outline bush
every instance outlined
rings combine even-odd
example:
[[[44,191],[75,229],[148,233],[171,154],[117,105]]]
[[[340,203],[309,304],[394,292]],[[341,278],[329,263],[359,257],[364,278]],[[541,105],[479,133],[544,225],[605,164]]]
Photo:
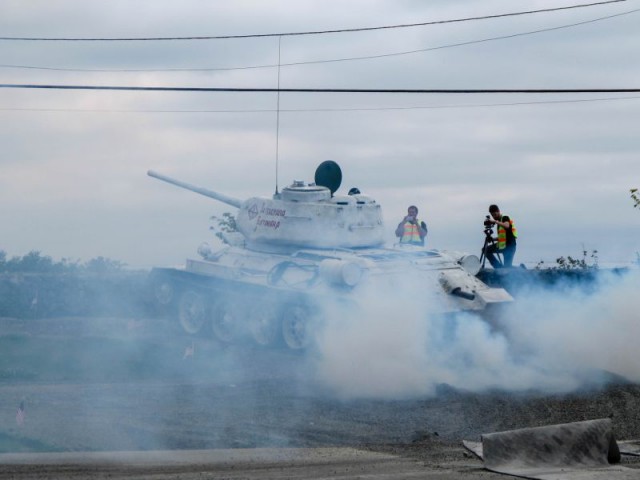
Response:
[[[548,267],[544,265],[544,261],[540,260],[534,269],[538,270],[544,269],[549,270],[593,270],[598,269],[598,250],[592,250],[590,257],[593,263],[589,264],[587,260],[588,256],[588,252],[583,249],[583,255],[581,259],[568,256],[567,257],[561,256],[556,259],[556,264]]]

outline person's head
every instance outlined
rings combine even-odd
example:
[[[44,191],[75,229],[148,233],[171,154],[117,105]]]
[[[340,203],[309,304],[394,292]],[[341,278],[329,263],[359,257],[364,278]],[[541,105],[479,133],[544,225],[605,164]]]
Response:
[[[408,207],[408,216],[417,217],[418,212],[418,208],[416,206],[412,205]]]
[[[495,220],[499,220],[501,217],[501,213],[499,207],[495,204],[493,204],[489,206],[489,212],[491,215]]]
[[[354,187],[349,190],[348,195],[356,195],[361,194],[360,190],[356,187]]]

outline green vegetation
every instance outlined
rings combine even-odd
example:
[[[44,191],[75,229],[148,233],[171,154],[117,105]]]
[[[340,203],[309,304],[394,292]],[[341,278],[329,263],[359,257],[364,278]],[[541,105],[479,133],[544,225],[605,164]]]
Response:
[[[72,260],[65,258],[58,262],[53,261],[51,257],[42,254],[38,251],[31,251],[22,257],[16,256],[8,259],[5,251],[0,250],[0,273],[113,273],[122,270],[125,264],[121,262],[113,260],[100,256],[83,263],[78,260]]]
[[[574,258],[570,256],[565,257],[561,256],[556,259],[556,264],[548,267],[544,265],[544,261],[541,260],[535,267],[538,270],[544,269],[551,270],[560,270],[564,271],[569,270],[594,270],[598,269],[598,250],[592,250],[591,255],[588,254],[587,250],[583,250],[582,254],[582,258]],[[592,259],[590,264],[588,258]]]
[[[224,212],[221,217],[213,216],[209,218],[217,224],[212,226],[211,225],[210,230],[214,231],[216,237],[220,239],[223,243],[229,243],[225,237],[225,233],[229,233],[238,232],[235,216],[228,212]]]
[[[63,259],[57,262],[37,251],[32,251],[25,255],[7,258],[6,252],[0,250],[0,316],[20,318],[42,318],[65,315],[93,315],[136,314],[146,309],[146,272],[124,270],[126,264],[103,257],[97,257],[85,262]]]
[[[632,188],[631,190],[630,188],[631,197],[634,203],[634,207],[640,207],[640,195],[637,188]]]
[[[43,452],[54,452],[63,451],[63,449],[40,441],[25,437],[21,432],[9,433],[5,432],[0,432],[0,453]]]
[[[125,328],[119,329],[120,325],[114,324],[108,336],[91,336],[84,333],[92,328],[86,320],[68,321],[64,324],[68,329],[66,334],[60,334],[60,329],[52,331],[45,335],[16,334],[0,336],[0,384],[20,382],[53,382],[57,383],[129,381],[155,379],[168,375],[181,376],[185,367],[181,361],[184,347],[181,343],[168,347],[129,334]]]

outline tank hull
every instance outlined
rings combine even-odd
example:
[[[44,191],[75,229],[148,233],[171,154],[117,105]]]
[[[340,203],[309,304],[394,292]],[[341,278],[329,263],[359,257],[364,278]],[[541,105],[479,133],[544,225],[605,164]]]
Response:
[[[284,345],[293,349],[304,349],[311,340],[311,326],[321,322],[325,305],[354,306],[367,295],[397,297],[408,284],[418,285],[431,314],[447,314],[465,311],[480,313],[494,311],[496,306],[511,302],[511,296],[503,289],[489,287],[463,268],[460,259],[447,253],[415,247],[391,247],[387,248],[283,250],[279,252],[263,252],[235,246],[228,246],[201,259],[189,259],[183,268],[155,268],[150,277],[156,303],[168,313],[177,318],[185,333],[210,335],[226,343],[248,337],[260,345]]]

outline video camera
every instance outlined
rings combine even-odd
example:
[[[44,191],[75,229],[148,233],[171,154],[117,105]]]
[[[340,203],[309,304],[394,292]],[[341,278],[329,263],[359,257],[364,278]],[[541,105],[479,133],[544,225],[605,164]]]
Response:
[[[489,215],[486,215],[484,222],[484,232],[485,236],[490,237],[492,236],[493,223],[491,222],[490,217]]]

